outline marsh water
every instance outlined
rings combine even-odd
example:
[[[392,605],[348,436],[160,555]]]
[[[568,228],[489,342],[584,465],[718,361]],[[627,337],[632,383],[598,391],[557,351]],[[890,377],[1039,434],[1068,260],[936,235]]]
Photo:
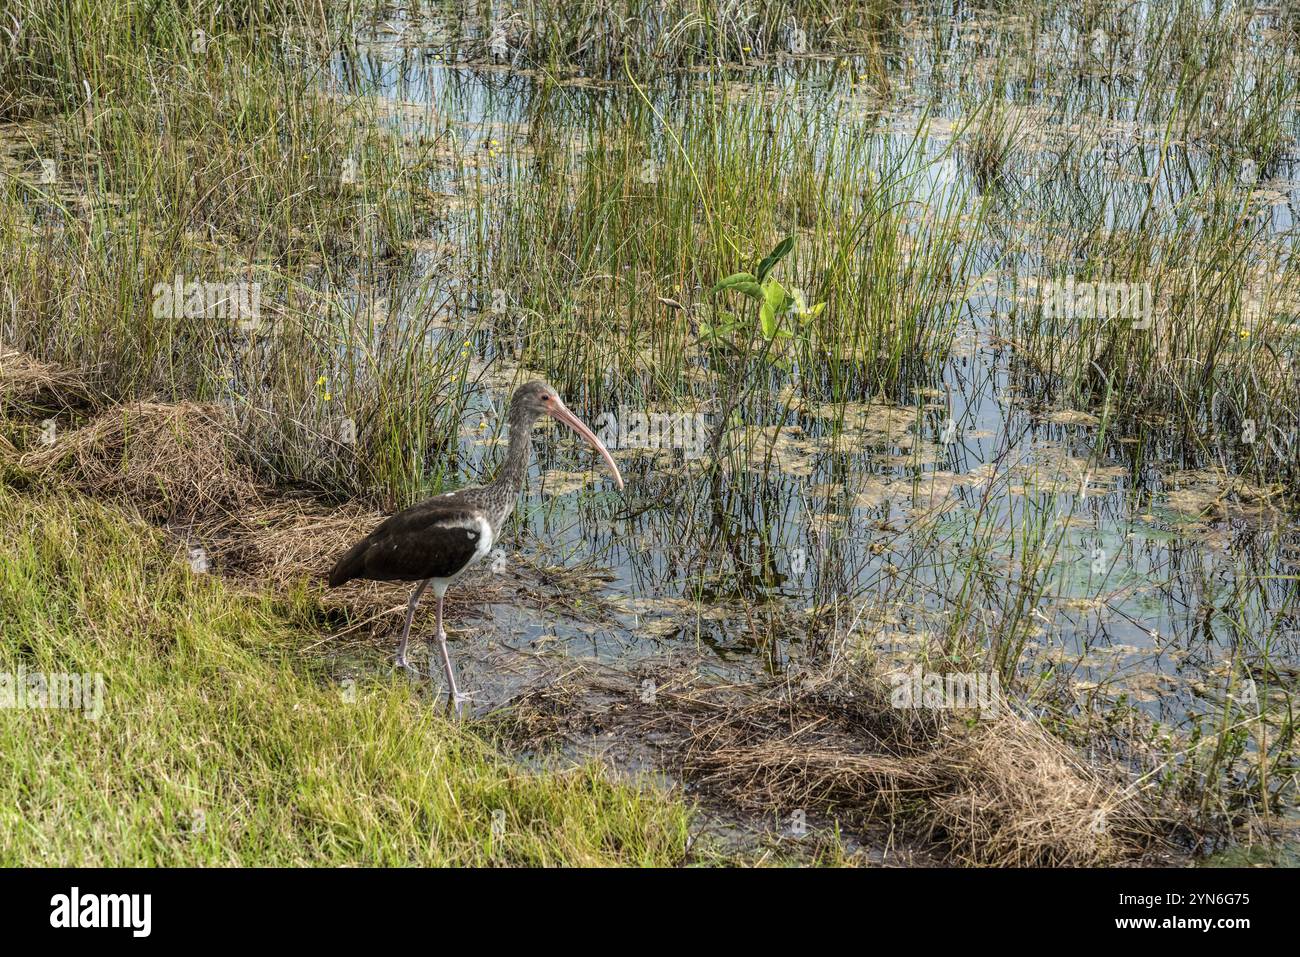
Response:
[[[937,211],[968,226],[953,249],[970,279],[951,309],[952,349],[938,368],[900,376],[887,392],[855,367],[839,370],[833,397],[823,371],[781,365],[743,406],[737,431],[746,437],[717,480],[698,444],[716,423],[718,389],[703,376],[671,406],[646,400],[659,373],[652,346],[638,363],[615,361],[571,406],[607,438],[628,485],[619,496],[587,451],[554,427],[538,431],[534,469],[502,567],[518,552],[537,564],[582,568],[592,615],[557,614],[512,603],[488,607],[457,641],[600,659],[616,667],[647,657],[688,654],[703,668],[781,671],[818,651],[944,661],[959,633],[992,649],[1012,643],[1021,688],[1083,713],[1134,707],[1161,724],[1184,728],[1242,695],[1246,676],[1259,700],[1284,707],[1293,699],[1300,654],[1295,583],[1300,572],[1300,530],[1285,510],[1226,497],[1214,447],[1242,439],[1228,433],[1193,451],[1154,424],[1144,435],[1104,428],[1096,410],[1065,402],[1033,357],[1020,354],[1013,313],[1025,296],[1023,280],[1049,263],[1054,215],[1067,216],[1069,193],[1105,189],[1108,218],[1123,222],[1126,183],[1137,206],[1148,201],[1141,183],[1157,162],[1180,172],[1167,178],[1158,202],[1172,205],[1214,171],[1197,144],[1164,138],[1134,96],[1142,78],[1096,65],[1059,93],[1059,112],[1096,137],[1067,188],[1055,176],[1060,121],[1024,111],[1012,187],[989,187],[952,143],[972,107],[968,87],[987,80],[989,51],[1025,26],[963,8],[939,28],[922,17],[885,41],[889,63],[906,72],[887,94],[865,82],[855,54],[792,56],[775,52],[710,72],[670,75],[644,91],[666,126],[682,125],[726,88],[737,104],[779,98],[826,137],[812,152],[824,158],[838,148],[837,125],[868,124],[879,164],[906,151],[904,185],[916,223]],[[637,109],[642,97],[621,76],[552,75],[518,56],[459,63],[443,42],[442,24],[397,9],[335,67],[334,90],[375,100],[379,118],[474,161],[430,176],[429,187],[452,198],[448,215],[431,227],[411,273],[375,281],[374,297],[437,313],[429,347],[463,350],[471,396],[452,481],[485,479],[504,448],[499,413],[511,386],[534,374],[565,381],[554,357],[519,350],[519,329],[546,318],[494,306],[475,276],[476,206],[453,198],[477,189],[508,205],[511,190],[527,189],[535,124],[571,125],[575,151],[590,149],[580,117]],[[1261,244],[1289,249],[1297,187],[1289,159],[1261,176],[1235,171],[1261,223]],[[1086,61],[1098,40],[1065,32],[1054,46]],[[469,684],[491,699],[509,692],[470,667]],[[725,366],[697,347],[677,370]],[[672,430],[636,428],[656,412],[681,416]],[[402,291],[422,282],[435,291],[413,299]],[[678,303],[683,291],[666,284],[661,296]]]

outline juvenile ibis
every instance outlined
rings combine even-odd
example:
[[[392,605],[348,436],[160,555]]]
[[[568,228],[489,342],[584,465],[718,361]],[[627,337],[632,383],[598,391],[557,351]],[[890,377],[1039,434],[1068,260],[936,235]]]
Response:
[[[519,387],[512,396],[509,411],[509,446],[503,463],[490,483],[440,495],[392,515],[346,552],[329,572],[328,583],[332,589],[354,579],[418,582],[410,597],[397,655],[397,664],[417,676],[406,655],[410,631],[417,604],[425,590],[431,585],[437,600],[437,641],[449,692],[448,707],[459,708],[460,700],[443,625],[443,599],[448,588],[492,549],[521,489],[528,468],[533,425],[545,414],[572,428],[599,452],[621,491],[624,483],[611,455],[595,434],[567,408],[554,389],[543,381],[533,381]]]

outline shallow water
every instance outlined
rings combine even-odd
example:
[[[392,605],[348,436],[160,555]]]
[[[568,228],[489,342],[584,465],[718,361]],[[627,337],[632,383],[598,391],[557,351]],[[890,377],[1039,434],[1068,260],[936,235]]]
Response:
[[[1099,181],[1141,180],[1164,149],[1178,174],[1167,179],[1166,208],[1214,171],[1196,143],[1164,143],[1134,98],[1143,78],[1092,70],[1059,95],[1079,123],[1097,127],[1096,164],[1064,183],[1051,171],[1052,143],[1061,130],[1045,122],[1028,127],[1038,148],[1024,149],[1012,200],[984,191],[969,167],[946,150],[964,109],[954,83],[934,84],[932,71],[940,61],[947,76],[979,75],[981,52],[956,38],[1003,37],[1019,28],[961,12],[949,37],[913,26],[889,48],[891,63],[909,65],[886,104],[867,93],[829,59],[785,60],[718,72],[756,91],[797,91],[804,111],[829,117],[887,107],[876,134],[883,153],[928,117],[930,134],[908,187],[918,202],[986,216],[992,227],[969,236],[979,282],[959,306],[955,348],[938,375],[920,375],[891,395],[832,402],[815,370],[774,376],[768,400],[746,407],[745,430],[767,442],[718,494],[698,459],[683,449],[614,448],[630,488],[622,498],[565,435],[544,429],[512,546],[540,564],[589,564],[609,575],[590,588],[615,609],[591,622],[503,606],[488,608],[474,632],[508,648],[595,656],[615,662],[687,650],[720,668],[783,668],[815,647],[869,648],[905,661],[923,650],[934,657],[958,631],[990,644],[1024,638],[1018,671],[1028,688],[1052,692],[1083,711],[1132,704],[1159,722],[1176,725],[1221,711],[1232,673],[1253,677],[1261,700],[1292,702],[1300,656],[1295,584],[1300,575],[1300,527],[1271,508],[1223,505],[1221,479],[1153,429],[1137,455],[1132,435],[1102,432],[1088,412],[1061,406],[1006,333],[1018,279],[1047,264],[1051,239],[1016,229],[1025,209],[1041,209]],[[456,135],[458,150],[495,154],[480,172],[484,189],[510,190],[529,160],[521,145],[530,122],[565,123],[589,110],[618,109],[626,92],[574,77],[561,85],[560,104],[539,115],[540,101],[555,96],[534,70],[447,63],[423,45],[438,34],[397,14],[352,56],[339,58],[336,79],[347,91],[380,99],[384,115],[412,135]],[[501,448],[498,411],[510,385],[527,374],[509,338],[437,296],[442,337],[469,341],[479,385],[461,442],[460,473],[466,483],[485,477]],[[574,408],[591,423],[651,410],[637,404],[651,370],[612,367],[601,391]],[[1259,193],[1264,242],[1289,247],[1297,189],[1286,162],[1263,182],[1241,186]],[[439,284],[452,289],[473,265],[456,259],[468,224],[452,215],[429,238],[453,252],[423,267],[446,272]],[[691,85],[679,79],[650,91],[669,123],[696,106]],[[1108,198],[1104,218],[1113,226],[1131,218],[1122,190]],[[1023,561],[1031,553],[1049,556],[1026,589]],[[1029,620],[1035,627],[1019,637],[1005,634],[1005,622]],[[459,184],[443,177],[431,185],[454,193]],[[1135,181],[1132,203],[1146,202]]]

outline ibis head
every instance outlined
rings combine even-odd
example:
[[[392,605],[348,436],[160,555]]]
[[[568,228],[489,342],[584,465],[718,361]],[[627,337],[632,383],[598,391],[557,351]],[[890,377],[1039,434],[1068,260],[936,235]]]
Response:
[[[538,418],[544,415],[552,417],[575,431],[599,453],[614,479],[616,485],[621,491],[623,483],[619,470],[608,450],[590,428],[568,409],[554,388],[543,381],[535,380],[518,387],[511,400],[510,417],[513,438],[516,428],[529,429]]]

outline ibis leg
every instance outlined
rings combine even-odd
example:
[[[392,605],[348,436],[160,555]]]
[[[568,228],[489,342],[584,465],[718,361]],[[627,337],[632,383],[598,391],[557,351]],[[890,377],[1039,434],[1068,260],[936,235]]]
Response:
[[[421,673],[408,662],[406,654],[412,622],[416,607],[423,592],[431,582],[427,578],[415,588],[408,603],[408,609],[402,634],[397,651],[397,664],[415,677],[419,677]]]
[[[448,687],[448,711],[459,714],[461,703],[461,698],[457,688],[454,671],[446,643],[446,635],[443,625],[443,594],[439,593],[437,597],[437,640]]]

